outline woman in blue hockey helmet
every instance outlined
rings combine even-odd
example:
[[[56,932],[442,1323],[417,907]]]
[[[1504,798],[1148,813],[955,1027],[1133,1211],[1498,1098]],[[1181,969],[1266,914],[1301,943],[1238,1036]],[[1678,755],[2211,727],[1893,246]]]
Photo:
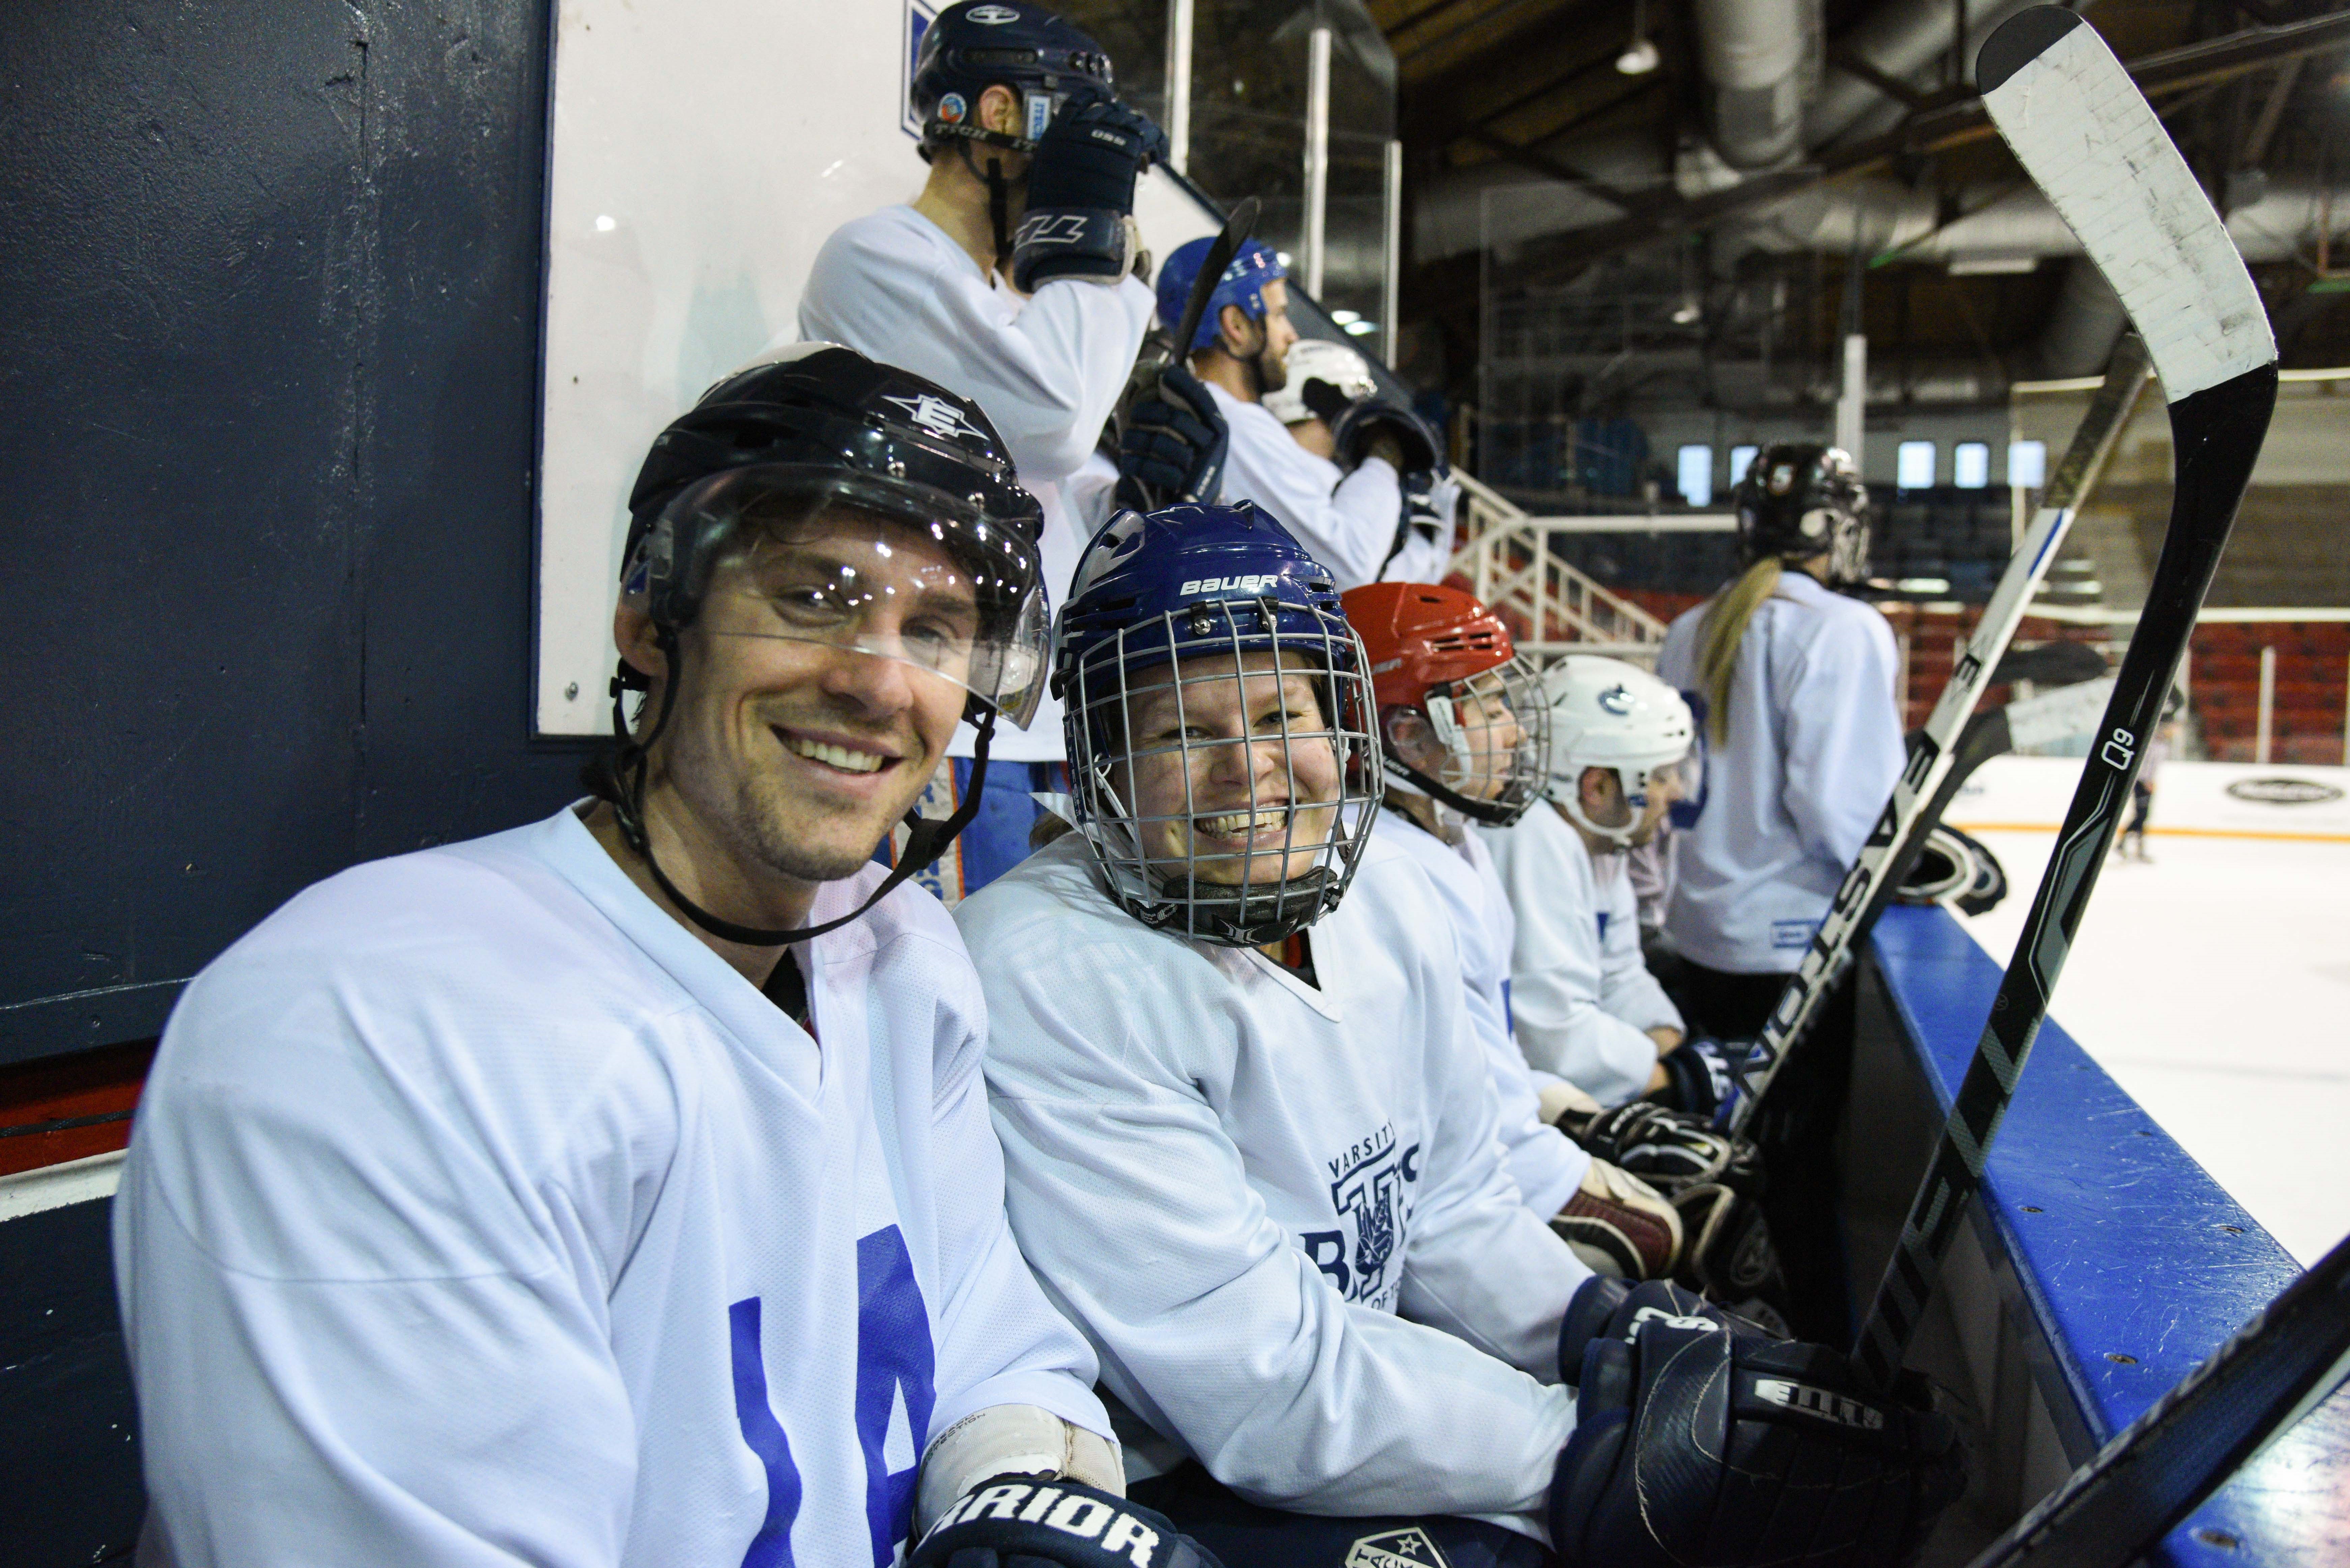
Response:
[[[1364,847],[1381,790],[1375,706],[1361,643],[1348,627],[1330,577],[1267,513],[1244,504],[1119,514],[1089,544],[1057,626],[1053,683],[1063,702],[1076,818],[1118,904],[1146,923],[1225,946],[1259,946],[1283,940],[1336,906]]]

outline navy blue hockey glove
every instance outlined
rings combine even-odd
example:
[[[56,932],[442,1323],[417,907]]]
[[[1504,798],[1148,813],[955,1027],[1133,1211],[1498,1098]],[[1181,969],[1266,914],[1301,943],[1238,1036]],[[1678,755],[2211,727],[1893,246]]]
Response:
[[[1372,398],[1349,405],[1332,424],[1334,459],[1342,469],[1352,472],[1383,437],[1393,441],[1399,454],[1395,465],[1400,473],[1436,473],[1443,465],[1442,452],[1433,432],[1415,413],[1396,404]]]
[[[1013,235],[1013,282],[1027,293],[1049,280],[1066,275],[1117,279],[1128,270],[1128,227],[1138,174],[1146,163],[1168,156],[1165,134],[1140,113],[1089,91],[1080,91],[1064,103],[1038,140],[1030,168],[1025,211]]]
[[[1724,1042],[1708,1037],[1692,1037],[1665,1054],[1659,1061],[1668,1076],[1667,1085],[1648,1097],[1657,1104],[1700,1117],[1717,1128],[1726,1127],[1742,1089],[1734,1068],[1747,1055],[1748,1042]]]
[[[1941,1511],[1965,1490],[1965,1467],[1952,1423],[1932,1408],[1925,1385],[1910,1374],[1889,1398],[1866,1394],[1844,1356],[1824,1347],[1776,1339],[1658,1282],[1623,1293],[1604,1327],[1585,1344],[1577,1384],[1577,1427],[1556,1469],[1548,1510],[1555,1548],[1566,1568],[1723,1568],[1762,1563],[1826,1568],[1895,1568],[1914,1559]]]
[[[1222,1568],[1218,1559],[1158,1512],[1079,1482],[1010,1474],[975,1487],[935,1521],[908,1558],[908,1568]]]
[[[1118,458],[1120,476],[1114,494],[1118,505],[1148,511],[1176,504],[1212,503],[1219,493],[1229,446],[1229,427],[1206,389],[1189,369],[1170,362],[1160,374],[1155,393],[1144,393],[1125,415]]]

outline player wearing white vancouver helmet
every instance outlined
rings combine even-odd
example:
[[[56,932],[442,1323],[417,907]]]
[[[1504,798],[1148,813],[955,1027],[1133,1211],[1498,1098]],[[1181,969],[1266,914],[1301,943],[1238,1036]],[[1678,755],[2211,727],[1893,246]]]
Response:
[[[526,828],[359,867],[302,893],[196,977],[174,1012],[148,1086],[113,1218],[150,1505],[141,1559],[189,1568],[286,1563],[397,1563],[420,1568],[889,1564],[926,1521],[946,1518],[911,1562],[984,1544],[1078,1568],[1201,1562],[1163,1519],[1128,1504],[1089,1348],[1042,1297],[1010,1237],[982,1077],[984,1000],[949,915],[868,857],[966,717],[984,733],[1034,711],[1045,650],[1035,507],[980,410],[933,383],[820,346],[723,380],[658,439],[639,479],[616,635],[623,684],[648,693],[588,801]],[[908,414],[936,402],[959,413],[951,435]]]
[[[1274,515],[1333,575],[1341,589],[1377,580],[1439,580],[1450,559],[1457,491],[1433,433],[1408,409],[1366,392],[1375,384],[1360,357],[1338,345],[1308,345],[1287,318],[1287,272],[1277,253],[1253,239],[1243,244],[1210,296],[1210,307],[1186,351],[1229,431],[1221,497],[1227,504],[1253,503]],[[1157,286],[1160,320],[1170,331],[1177,328],[1211,241],[1201,238],[1176,249],[1161,268]],[[1333,433],[1330,452],[1318,453],[1295,441],[1284,425],[1306,406],[1277,402],[1291,389],[1320,404]],[[1305,356],[1298,369],[1289,368],[1292,355]]]
[[[1166,151],[1163,135],[1143,116],[1117,101],[1110,58],[1089,35],[1037,5],[967,1],[943,9],[923,32],[910,89],[930,174],[919,197],[847,223],[820,249],[798,306],[797,337],[837,342],[941,383],[980,405],[1007,444],[1024,483],[1043,506],[1042,557],[1047,598],[1057,598],[1069,581],[1087,533],[1072,517],[1066,488],[1088,456],[1124,384],[1151,317],[1152,295],[1134,269],[1142,258],[1131,215],[1138,172]],[[1030,791],[1058,787],[1048,766],[1060,759],[1059,715],[1048,700],[1036,725],[997,741],[1000,784],[1007,762],[1026,777],[1021,789],[1002,788],[923,882],[950,903],[1023,857],[1036,812]],[[968,795],[972,732],[961,731],[924,811],[943,817]],[[934,403],[915,415],[946,421],[950,411]]]
[[[1364,357],[1347,346],[1322,339],[1300,338],[1284,356],[1284,378],[1281,387],[1266,390],[1261,400],[1264,410],[1281,422],[1296,444],[1322,459],[1333,460],[1336,448],[1333,424],[1347,409],[1377,393],[1378,385]]]
[[[1136,1496],[1232,1561],[1325,1568],[1390,1561],[1535,1565],[1554,1537],[1575,1564],[1690,1563],[1692,1540],[1792,1563],[1893,1563],[1947,1497],[1950,1431],[1904,1400],[1857,1400],[1849,1426],[1811,1397],[1740,1399],[1705,1438],[1673,1409],[1701,1388],[1801,1383],[1824,1397],[1856,1386],[1840,1357],[1727,1325],[1669,1285],[1596,1279],[1524,1203],[1503,1167],[1483,1054],[1466,1020],[1461,962],[1424,871],[1369,837],[1381,791],[1373,681],[1325,569],[1255,506],[1119,514],[1090,544],[1056,631],[1054,677],[1065,700],[1076,827],[956,910],[988,991],[990,1083],[1014,1231],[1049,1293],[1097,1345]],[[1581,1428],[1564,1372],[1609,1417]],[[1834,1472],[1835,1493],[1796,1480]]]
[[[1418,862],[1434,888],[1461,960],[1466,1013],[1482,1044],[1495,1096],[1505,1166],[1527,1206],[1548,1222],[1596,1272],[1638,1279],[1668,1275],[1678,1259],[1682,1229],[1673,1206],[1639,1179],[1592,1156],[1553,1124],[1574,1097],[1555,1075],[1532,1071],[1512,1033],[1510,991],[1515,919],[1483,837],[1464,825],[1507,827],[1542,799],[1549,767],[1549,707],[1534,671],[1516,653],[1505,625],[1473,597],[1440,584],[1370,584],[1347,591],[1341,602],[1370,659],[1388,778],[1374,836]]]
[[[1906,760],[1894,691],[1899,663],[1891,628],[1874,607],[1835,590],[1866,575],[1868,497],[1848,456],[1836,448],[1783,443],[1761,451],[1735,491],[1742,576],[1672,624],[1659,654],[1659,675],[1705,698],[1710,746],[1707,800],[1679,839],[1664,929],[1687,961],[1681,992],[1701,1026],[1727,1037],[1756,1035],[1877,819]],[[1786,1269],[1795,1326],[1822,1337],[1850,1336],[1833,1150],[1849,1065],[1854,1014],[1848,977],[1781,1072],[1750,1127],[1771,1168],[1766,1210]]]

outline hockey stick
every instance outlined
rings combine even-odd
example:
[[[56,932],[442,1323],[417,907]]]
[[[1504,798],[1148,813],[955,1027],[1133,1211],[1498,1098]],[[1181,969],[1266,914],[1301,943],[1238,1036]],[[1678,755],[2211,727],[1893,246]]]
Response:
[[[2002,576],[1922,731],[1913,740],[1906,768],[1764,1026],[1742,1064],[1742,1092],[1731,1110],[1729,1131],[1742,1135],[1789,1051],[1801,1040],[1915,858],[1948,799],[1954,753],[1977,703],[1997,678],[2007,646],[2146,381],[2148,358],[2141,338],[2126,334],[2116,346],[2106,375],[2044,492],[2023,539]]]
[[[2350,1370],[2350,1241],[2345,1241],[2293,1283],[1973,1561],[1969,1568],[2012,1568],[2029,1563],[2069,1568],[2123,1568],[2147,1552],[2228,1479],[2340,1386]]]
[[[1890,1385],[1976,1187],[2116,828],[2262,443],[2277,391],[2276,351],[2265,312],[2241,257],[2159,122],[2107,47],[2075,13],[2045,5],[2019,13],[1994,31],[1979,54],[1977,78],[1987,108],[2003,138],[2114,288],[2147,343],[2168,397],[2176,462],[2172,515],[2141,616],[2017,947],[1854,1351],[1864,1376],[1881,1388]]]
[[[1207,254],[1188,297],[1183,316],[1174,338],[1174,354],[1177,363],[1185,360],[1214,289],[1240,247],[1254,229],[1260,207],[1259,198],[1250,195],[1236,204]]]

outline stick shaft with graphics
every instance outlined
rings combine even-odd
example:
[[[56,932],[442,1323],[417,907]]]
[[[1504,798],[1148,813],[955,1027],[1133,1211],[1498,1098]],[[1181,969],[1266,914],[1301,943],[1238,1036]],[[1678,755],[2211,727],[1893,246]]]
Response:
[[[2276,351],[2264,310],[2240,254],[2159,122],[2109,49],[2076,14],[2051,5],[2018,13],[1985,41],[1976,72],[1986,106],[2004,139],[2118,294],[2150,350],[2168,402],[2176,463],[2172,517],[2147,600],[2061,833],[1972,1059],[1855,1348],[1862,1374],[1881,1388],[1891,1385],[1987,1160],[2126,803],[2264,438],[2276,395]]]
[[[2106,376],[2042,496],[2025,536],[1987,605],[1923,729],[1916,735],[1904,771],[1742,1067],[1744,1092],[1731,1111],[1731,1131],[1742,1134],[1788,1053],[1802,1040],[1939,819],[1946,786],[1960,782],[1953,769],[1966,727],[2029,604],[2144,387],[2149,362],[2142,338],[2126,334],[2116,347]]]

